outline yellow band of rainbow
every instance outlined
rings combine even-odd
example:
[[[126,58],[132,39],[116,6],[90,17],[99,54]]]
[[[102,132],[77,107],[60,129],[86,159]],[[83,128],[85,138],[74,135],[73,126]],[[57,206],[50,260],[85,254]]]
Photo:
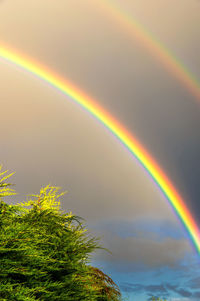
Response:
[[[58,90],[65,94],[91,114],[104,125],[115,135],[141,164],[146,170],[164,194],[188,233],[199,255],[200,253],[200,233],[198,227],[180,195],[178,193],[162,170],[155,161],[142,146],[124,127],[124,126],[117,121],[96,102],[75,87],[68,81],[60,77],[49,70],[45,67],[22,55],[19,54],[15,51],[0,45],[0,58],[18,66],[23,69],[35,75],[44,81],[50,84]]]

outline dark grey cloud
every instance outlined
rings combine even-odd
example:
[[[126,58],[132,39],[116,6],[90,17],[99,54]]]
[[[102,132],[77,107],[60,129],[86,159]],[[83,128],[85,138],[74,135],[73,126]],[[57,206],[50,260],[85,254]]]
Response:
[[[118,262],[123,262],[128,265],[130,270],[132,269],[131,263],[139,263],[150,268],[156,267],[167,266],[171,268],[175,268],[181,259],[182,261],[186,255],[191,252],[191,248],[187,240],[183,239],[173,239],[168,237],[164,238],[160,241],[156,240],[154,235],[147,237],[142,235],[139,237],[130,237],[124,238],[117,236],[107,236],[107,239],[104,234],[104,245],[113,253],[110,255],[102,252],[98,259],[105,261],[116,263],[116,267]]]
[[[191,291],[189,286],[185,286],[189,289],[185,289],[181,287],[181,284],[180,286],[176,285],[166,284],[166,288],[170,291],[172,291],[183,297],[193,297],[193,292]]]
[[[165,285],[167,289],[171,290],[172,291],[176,291],[177,287],[177,285],[173,285],[173,284],[166,283],[166,285]]]
[[[121,283],[120,286],[121,289],[126,292],[137,293],[145,293],[151,297],[152,296],[166,297],[173,296],[172,292],[176,294],[174,296],[184,297],[184,300],[190,300],[191,297],[193,301],[194,300],[196,300],[194,298],[198,297],[199,292],[193,292],[189,289],[183,288],[177,284],[178,285],[172,285],[168,283],[154,284],[146,284],[146,285],[127,283]]]
[[[193,293],[193,297],[198,299],[195,300],[199,300],[200,298],[200,291],[196,291]]]
[[[159,296],[164,295],[166,296],[167,294],[167,290],[163,284],[145,285],[137,284],[125,283],[121,283],[120,286],[121,289],[126,292],[138,293],[142,293],[151,294],[152,296],[156,296],[158,294]]]
[[[192,289],[200,289],[200,276],[196,277],[195,277],[191,279],[187,282],[187,285]]]
[[[180,296],[185,297],[193,297],[194,296],[192,292],[188,290],[186,290],[182,288],[178,289],[176,291]]]

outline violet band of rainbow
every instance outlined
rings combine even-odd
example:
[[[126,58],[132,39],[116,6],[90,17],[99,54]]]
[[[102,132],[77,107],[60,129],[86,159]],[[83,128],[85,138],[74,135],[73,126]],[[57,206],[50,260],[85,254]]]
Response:
[[[81,91],[67,80],[62,78],[35,61],[27,57],[23,54],[19,54],[15,51],[4,46],[0,45],[0,58],[19,67],[24,70],[29,72],[44,81],[48,83],[67,96],[82,107],[89,113],[102,123],[108,130],[116,136],[140,163],[145,169],[164,194],[169,203],[174,210],[177,216],[184,226],[190,237],[192,243],[199,254],[200,254],[200,232],[196,223],[185,203],[173,185],[167,177],[161,168],[133,135],[126,130],[124,126],[109,113],[102,108],[99,104]]]

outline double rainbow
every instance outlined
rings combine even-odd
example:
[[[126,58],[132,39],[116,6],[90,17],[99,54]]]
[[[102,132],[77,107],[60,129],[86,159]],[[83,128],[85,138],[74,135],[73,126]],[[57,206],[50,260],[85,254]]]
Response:
[[[155,161],[133,136],[112,116],[107,112],[97,103],[87,95],[80,91],[68,81],[60,77],[49,70],[47,68],[20,54],[3,46],[0,46],[0,57],[8,62],[18,66],[22,69],[28,71],[57,89],[77,103],[102,123],[109,131],[115,135],[141,164],[143,166],[159,187],[166,197],[169,203],[172,207],[181,221],[188,233],[198,253],[200,254],[200,233],[198,227],[180,195],[178,193],[170,181]]]

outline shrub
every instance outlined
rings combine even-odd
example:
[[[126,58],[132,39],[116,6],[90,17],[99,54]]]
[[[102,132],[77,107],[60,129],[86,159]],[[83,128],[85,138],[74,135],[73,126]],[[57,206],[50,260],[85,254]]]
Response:
[[[48,185],[40,190],[39,195],[32,195],[28,202],[22,203],[15,205],[9,205],[2,200],[0,206],[0,300],[21,300],[25,301],[42,300],[99,301],[116,301],[121,300],[120,292],[117,286],[110,277],[98,269],[90,266],[91,253],[100,247],[97,242],[99,240],[90,236],[84,226],[81,218],[76,216],[71,213],[65,213],[60,210],[60,199],[64,193],[58,193],[59,188]],[[0,176],[3,176],[0,182],[0,198],[15,194],[14,190],[10,188],[11,184],[4,182],[10,177],[4,171]]]

